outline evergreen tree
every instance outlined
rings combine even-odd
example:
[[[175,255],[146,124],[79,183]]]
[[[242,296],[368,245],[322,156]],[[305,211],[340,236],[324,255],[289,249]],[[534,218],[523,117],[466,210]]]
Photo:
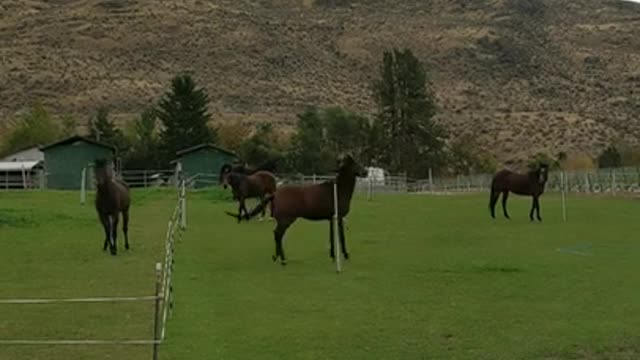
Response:
[[[433,92],[429,89],[426,72],[422,64],[409,49],[402,51],[395,49],[391,51],[384,51],[380,79],[374,83],[374,92],[379,111],[377,120],[383,141],[380,145],[379,152],[379,160],[393,172],[399,172],[406,171],[413,176],[424,176],[428,171],[428,167],[437,168],[444,164],[444,158],[442,152],[444,146],[445,130],[433,121],[436,109]]]
[[[159,102],[156,113],[158,119],[162,122],[163,128],[160,134],[160,140],[164,154],[164,161],[167,163],[175,157],[177,151],[196,145],[215,141],[216,135],[215,130],[209,127],[208,123],[211,117],[208,111],[208,94],[204,88],[198,88],[190,75],[180,75],[173,78],[170,89]]]
[[[611,145],[604,150],[598,158],[598,166],[601,168],[612,168],[621,166],[622,162],[622,157],[620,153],[615,146]]]
[[[158,141],[157,120],[155,111],[151,108],[144,111],[139,118],[134,121],[130,129],[129,140],[131,144],[131,149],[124,161],[124,167],[130,169],[157,169],[161,166],[160,161]]]
[[[105,107],[100,107],[97,111],[96,115],[89,120],[89,136],[93,139],[102,143],[114,146],[117,150],[119,154],[123,154],[127,151],[128,145],[127,141],[121,129],[117,127],[113,121],[109,117],[109,110]]]

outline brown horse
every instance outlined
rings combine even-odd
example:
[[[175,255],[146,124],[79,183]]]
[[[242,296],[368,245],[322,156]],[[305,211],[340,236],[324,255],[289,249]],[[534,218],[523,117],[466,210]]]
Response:
[[[548,177],[548,165],[540,163],[536,169],[528,172],[527,174],[520,174],[507,170],[502,170],[496,173],[492,181],[489,207],[491,212],[491,216],[495,219],[495,207],[501,192],[502,194],[502,206],[505,218],[510,218],[507,212],[507,200],[510,191],[518,195],[533,196],[532,206],[529,217],[532,222],[535,210],[537,218],[541,222],[540,212],[539,197],[543,194]]]
[[[97,187],[95,204],[98,215],[105,232],[105,239],[103,249],[106,251],[108,244],[112,255],[117,255],[117,229],[119,218],[119,214],[122,213],[123,223],[123,229],[125,240],[125,248],[129,250],[128,231],[129,219],[130,197],[128,186],[124,183],[113,178],[113,169],[112,164],[108,163],[106,159],[100,159],[95,161],[95,172]]]
[[[239,201],[239,209],[237,215],[228,212],[226,213],[237,218],[240,223],[244,214],[248,214],[244,200],[251,198],[259,198],[261,202],[268,196],[273,194],[276,190],[276,180],[274,175],[267,171],[258,171],[250,175],[246,175],[241,173],[227,171],[222,177],[222,182],[225,189],[231,185],[233,195],[233,199]],[[263,209],[261,219],[265,216],[266,209]]]
[[[219,182],[222,183],[224,175],[230,172],[243,174],[248,175],[254,174],[259,171],[267,171],[272,173],[275,171],[278,159],[274,159],[266,162],[256,167],[251,166],[242,164],[225,164],[221,167],[219,177]]]
[[[357,176],[366,176],[365,169],[358,165],[349,154],[338,159],[338,173],[335,180],[313,185],[287,185],[278,188],[275,193],[264,200],[245,217],[249,218],[253,217],[263,210],[270,201],[272,216],[277,220],[277,225],[274,231],[275,253],[272,258],[275,262],[279,257],[282,265],[286,265],[286,260],[282,244],[283,238],[287,229],[299,218],[315,221],[330,221],[330,249],[329,254],[331,258],[335,260],[334,237],[334,225],[332,219],[334,215],[334,206],[333,185],[337,182],[338,192],[338,226],[342,252],[345,259],[349,258],[345,241],[343,219],[349,214],[351,201],[355,186]]]

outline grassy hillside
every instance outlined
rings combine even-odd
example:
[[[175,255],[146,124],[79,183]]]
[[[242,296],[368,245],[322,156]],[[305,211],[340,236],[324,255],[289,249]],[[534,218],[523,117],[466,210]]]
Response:
[[[215,120],[272,121],[286,127],[306,104],[339,105],[369,114],[376,110],[370,92],[370,83],[377,73],[382,50],[394,46],[412,48],[431,70],[440,108],[439,119],[455,134],[472,133],[503,162],[516,161],[538,151],[598,153],[611,140],[620,136],[633,143],[640,133],[640,5],[617,0],[538,1],[534,0],[409,0],[400,2],[388,0],[177,0],[158,2],[123,0],[3,0],[0,7],[0,120],[39,99],[58,113],[75,113],[83,119],[98,106],[107,105],[124,121],[161,95],[173,75],[182,70],[194,71],[200,83],[208,88]]]

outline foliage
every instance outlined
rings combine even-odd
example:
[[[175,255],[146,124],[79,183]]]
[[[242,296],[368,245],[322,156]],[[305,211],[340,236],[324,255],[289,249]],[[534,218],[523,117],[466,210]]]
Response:
[[[547,153],[539,152],[532,157],[528,164],[528,168],[531,170],[536,170],[541,163],[548,165],[550,170],[556,170],[561,168],[561,161],[558,159],[566,158],[566,154],[560,152],[557,156],[552,156]]]
[[[100,107],[94,116],[90,118],[88,126],[89,130],[89,136],[95,140],[115,147],[120,155],[125,155],[128,148],[128,142],[122,130],[116,126],[114,122],[109,117],[109,113],[108,109],[104,107]]]
[[[252,131],[252,128],[237,121],[229,122],[218,125],[216,129],[219,143],[223,148],[231,151],[238,152],[241,146],[250,136]]]
[[[562,169],[567,170],[589,170],[595,168],[594,162],[592,158],[585,154],[567,154],[566,157],[560,160],[560,165]]]
[[[69,137],[73,136],[77,134],[77,127],[78,123],[76,118],[69,114],[67,114],[62,116],[60,120],[61,124],[61,136],[64,137]]]
[[[291,140],[290,162],[297,172],[308,174],[323,174],[333,170],[332,166],[335,162],[335,157],[326,144],[326,132],[322,117],[316,108],[311,107],[306,109],[303,113],[298,115],[298,120],[296,126],[296,132]]]
[[[263,123],[258,125],[253,135],[251,136],[239,147],[238,152],[239,157],[249,164],[262,164],[268,161],[280,159],[283,155],[283,150],[275,133],[271,123]]]
[[[138,118],[133,121],[128,136],[128,140],[131,145],[131,149],[125,158],[123,166],[128,169],[159,169],[162,164],[160,164],[157,118],[154,109],[150,108],[144,111]]]
[[[44,145],[58,140],[62,133],[60,129],[48,112],[41,104],[37,104],[28,111],[24,113],[14,120],[8,125],[8,133],[2,146],[0,153],[6,154],[39,145]]]
[[[610,145],[599,155],[598,160],[598,168],[609,168],[620,167],[622,163],[622,157],[619,151],[614,145]]]
[[[462,174],[493,173],[497,167],[496,161],[484,151],[480,147],[471,135],[464,135],[452,141],[449,148],[449,152],[448,161],[450,169],[456,174]]]
[[[295,134],[291,140],[290,162],[296,171],[307,174],[322,174],[335,171],[335,159],[341,153],[350,153],[362,163],[368,163],[372,157],[371,154],[373,134],[373,128],[368,119],[361,115],[347,111],[338,107],[334,107],[321,110],[311,107],[299,115]]]
[[[172,78],[171,87],[158,103],[156,115],[163,125],[160,135],[163,162],[167,164],[176,157],[176,151],[204,143],[214,142],[216,138],[216,131],[209,127],[208,123],[211,117],[208,111],[208,95],[205,88],[198,88],[190,75],[184,74]]]
[[[374,93],[378,108],[378,115],[379,129],[382,133],[381,138],[385,140],[378,144],[378,159],[392,172],[407,171],[410,175],[419,177],[427,174],[429,168],[436,169],[444,165],[444,156],[443,151],[446,134],[443,128],[433,121],[436,110],[435,99],[424,66],[408,49],[401,51],[395,49],[391,51],[385,51],[379,79],[374,84]]]

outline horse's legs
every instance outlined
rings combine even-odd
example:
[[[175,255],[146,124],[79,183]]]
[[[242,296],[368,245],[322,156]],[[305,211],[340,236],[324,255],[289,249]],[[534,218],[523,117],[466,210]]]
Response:
[[[117,254],[117,237],[118,229],[119,217],[119,213],[117,212],[111,217],[112,221],[111,227],[112,233],[112,239],[113,243],[112,252],[113,255]]]
[[[334,223],[333,218],[329,220],[330,226],[330,233],[329,242],[330,244],[329,255],[331,259],[335,259],[335,250],[334,245],[335,241],[334,234]]]
[[[128,238],[128,233],[129,215],[129,211],[128,209],[122,212],[123,220],[123,231],[125,239],[125,247],[127,250],[130,249]]]
[[[491,214],[492,218],[495,218],[495,207],[497,202],[500,195],[500,193],[492,188],[491,190],[490,201],[489,207],[490,207]]]
[[[239,202],[238,217],[237,222],[240,223],[242,218],[243,210],[244,209],[246,215],[246,210],[244,202],[244,198],[241,198],[238,200]]]
[[[262,221],[263,221],[266,214],[266,205],[262,210],[260,218],[257,220]],[[261,204],[264,200],[264,195],[262,195],[259,198]]]
[[[108,215],[104,215],[100,214],[99,216],[101,223],[102,223],[105,234],[105,238],[103,246],[103,251],[106,251],[108,246],[110,243],[110,234],[109,219]]]
[[[532,196],[532,203],[529,216],[530,217],[530,221],[534,221],[534,214],[536,207],[536,195]]]
[[[349,260],[349,255],[347,251],[346,245],[346,241],[344,231],[343,217],[339,217],[338,223],[339,231],[340,243],[341,249],[345,259]]]
[[[539,197],[537,196],[535,197],[534,198],[535,204],[537,215],[537,217],[538,221],[542,221],[540,214],[540,210]]]
[[[502,192],[502,206],[504,215],[507,219],[511,219],[510,218],[507,211],[507,200],[508,198],[509,192],[510,191],[506,190]]]
[[[280,257],[282,265],[286,265],[286,260],[282,244],[284,235],[288,227],[296,220],[283,220],[277,219],[278,222],[275,231],[274,229],[275,250],[275,254],[272,258],[275,262],[279,256]]]

